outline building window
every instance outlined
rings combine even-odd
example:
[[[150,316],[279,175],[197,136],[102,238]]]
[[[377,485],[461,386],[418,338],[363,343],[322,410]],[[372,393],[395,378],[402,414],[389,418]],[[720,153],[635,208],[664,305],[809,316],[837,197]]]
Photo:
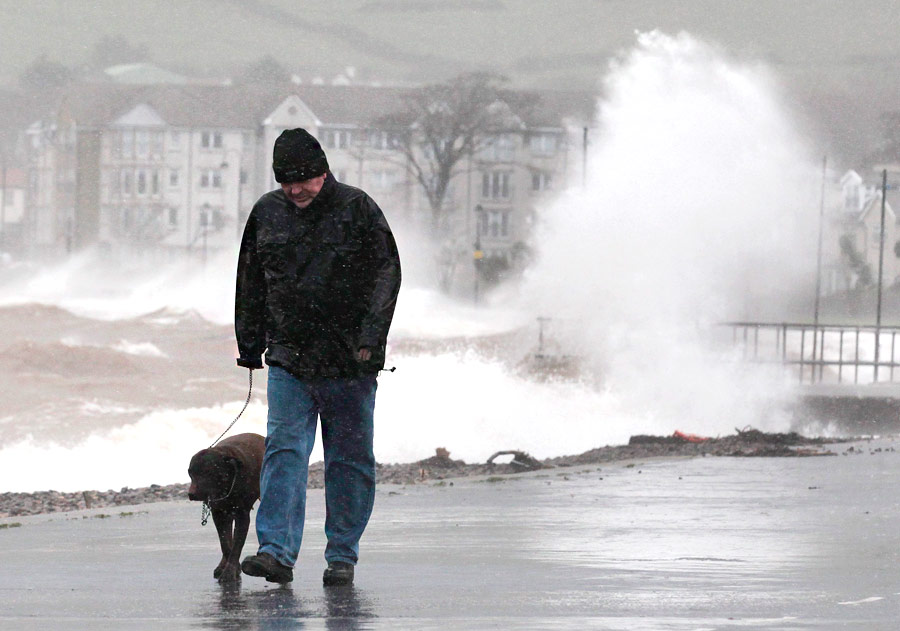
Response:
[[[147,156],[149,152],[149,147],[150,135],[148,131],[137,131],[135,134],[135,143],[137,155],[143,157]]]
[[[151,194],[155,196],[159,194],[159,171],[154,169],[151,175]]]
[[[221,148],[223,144],[222,134],[219,132],[201,132],[201,147],[206,148]]]
[[[178,222],[178,209],[175,207],[170,207],[168,211],[168,220],[169,226],[173,227],[177,226]]]
[[[532,191],[537,192],[552,190],[552,176],[550,173],[542,172],[534,172],[532,175]]]
[[[399,140],[395,134],[386,131],[370,130],[367,135],[367,141],[370,148],[377,150],[389,150],[398,146]]]
[[[241,169],[240,172],[239,176],[239,180],[241,185],[245,185],[249,182],[249,177],[248,173],[245,169]]]
[[[147,181],[146,172],[143,170],[138,170],[136,173],[136,191],[138,195],[145,195],[147,192]]]
[[[134,135],[132,130],[123,130],[121,133],[121,156],[124,158],[130,158],[133,156],[134,148]]]
[[[510,135],[497,135],[488,139],[479,155],[480,159],[487,161],[502,162],[510,162],[515,160],[516,142],[514,137]]]
[[[217,169],[206,169],[201,171],[200,186],[203,188],[221,188],[222,182],[221,175],[221,171]]]
[[[557,148],[557,140],[556,135],[548,133],[539,133],[531,136],[529,143],[530,150],[533,155],[544,156],[550,156],[555,155]]]
[[[131,195],[132,191],[132,172],[129,170],[123,170],[121,173],[121,189],[123,195]]]
[[[322,135],[322,143],[325,148],[337,149],[347,149],[352,143],[352,134],[350,130],[323,130]]]
[[[482,198],[489,199],[508,199],[511,195],[510,179],[511,173],[507,171],[493,171],[483,173],[482,192]]]
[[[509,211],[487,211],[486,216],[486,235],[492,238],[504,238],[509,236]]]
[[[176,168],[169,171],[169,186],[174,188],[179,186],[179,172]]]

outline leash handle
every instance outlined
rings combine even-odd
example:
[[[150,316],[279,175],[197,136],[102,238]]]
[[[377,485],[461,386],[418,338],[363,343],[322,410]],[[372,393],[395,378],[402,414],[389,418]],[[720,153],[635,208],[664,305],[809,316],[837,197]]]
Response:
[[[248,369],[249,377],[249,388],[247,397],[243,407],[236,417],[222,433],[209,447],[211,448],[222,439],[227,432],[231,429],[240,418],[248,406],[252,396],[253,377],[252,377],[253,369]]]

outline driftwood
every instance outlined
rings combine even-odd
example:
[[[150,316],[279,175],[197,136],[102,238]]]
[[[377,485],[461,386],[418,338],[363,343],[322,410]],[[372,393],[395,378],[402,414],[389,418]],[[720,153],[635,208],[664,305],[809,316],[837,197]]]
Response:
[[[487,464],[492,465],[495,458],[502,455],[512,455],[513,459],[509,464],[523,471],[530,471],[542,469],[548,467],[543,463],[525,452],[516,450],[509,450],[507,451],[500,451],[495,453],[487,460]]]

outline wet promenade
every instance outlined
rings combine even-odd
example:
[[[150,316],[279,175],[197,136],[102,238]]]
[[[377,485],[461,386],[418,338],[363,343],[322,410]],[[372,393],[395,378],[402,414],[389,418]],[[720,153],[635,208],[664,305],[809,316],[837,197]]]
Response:
[[[855,444],[853,454],[818,458],[712,458],[613,464],[600,468],[555,470],[509,478],[470,479],[416,486],[381,487],[353,588],[325,589],[321,586],[324,511],[322,491],[311,492],[307,535],[293,584],[283,589],[246,576],[239,587],[223,588],[211,578],[218,556],[213,524],[201,528],[198,503],[169,503],[0,520],[0,629],[130,630],[233,629],[443,629],[896,629],[900,615],[900,455],[900,442],[880,441]],[[245,551],[256,550],[252,537]],[[849,444],[833,448],[843,454]]]

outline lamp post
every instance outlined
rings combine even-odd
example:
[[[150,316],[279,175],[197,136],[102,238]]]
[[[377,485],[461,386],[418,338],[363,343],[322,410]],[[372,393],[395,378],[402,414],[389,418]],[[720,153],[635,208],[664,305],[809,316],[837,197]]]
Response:
[[[4,149],[0,159],[2,159],[2,165],[0,165],[0,169],[2,169],[2,194],[2,202],[0,202],[0,253],[4,252],[7,241],[6,236],[6,208],[9,202],[7,187],[7,168],[6,151]]]
[[[481,249],[481,243],[480,239],[481,233],[482,218],[484,213],[483,207],[479,204],[474,209],[476,217],[476,236],[474,244],[473,261],[475,274],[474,287],[474,302],[477,306],[479,302],[479,286],[482,262],[484,255]]]
[[[221,162],[220,167],[223,171],[231,171],[231,164],[236,164],[236,168],[232,172],[233,174],[232,181],[236,182],[236,191],[235,195],[236,201],[236,206],[234,215],[237,233],[237,238],[239,243],[242,236],[244,227],[241,220],[242,206],[242,189],[243,185],[242,180],[242,155],[240,151],[236,149],[230,148],[225,151],[225,159]],[[229,162],[227,158],[233,154],[235,158],[233,162]],[[227,208],[227,203],[223,203],[223,208]]]
[[[200,227],[202,231],[202,264],[205,269],[207,260],[207,238],[210,215],[210,203],[204,203],[200,217]]]
[[[827,173],[827,156],[824,156],[822,164],[822,176],[820,200],[817,255],[816,278],[816,283],[814,305],[814,326],[813,349],[813,361],[817,355],[817,348],[819,333],[820,301],[821,292],[822,260],[824,216],[825,192]],[[823,371],[823,366],[819,367],[820,379]],[[815,363],[813,366],[813,382],[815,375]],[[824,347],[824,333],[822,333],[822,344]]]
[[[883,169],[882,175],[879,249],[878,274],[877,295],[876,318],[874,359],[874,384],[878,382],[880,352],[880,340],[882,313],[883,260],[884,256],[885,228],[886,196],[888,187],[887,182],[887,169]]]

